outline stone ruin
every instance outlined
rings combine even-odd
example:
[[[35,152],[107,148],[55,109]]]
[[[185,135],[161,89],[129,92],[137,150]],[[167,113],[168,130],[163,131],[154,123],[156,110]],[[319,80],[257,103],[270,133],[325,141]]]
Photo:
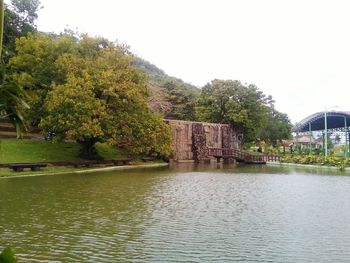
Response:
[[[170,125],[172,129],[173,145],[174,151],[171,158],[173,161],[182,162],[204,162],[210,160],[208,149],[211,148],[224,148],[235,149],[239,148],[240,142],[242,138],[242,134],[237,131],[231,126],[227,124],[222,124],[208,123],[174,120],[165,120],[166,123]]]

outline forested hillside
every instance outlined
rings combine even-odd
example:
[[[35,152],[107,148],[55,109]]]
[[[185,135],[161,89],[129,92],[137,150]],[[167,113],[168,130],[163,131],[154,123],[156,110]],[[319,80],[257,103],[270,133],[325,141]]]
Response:
[[[152,110],[152,111],[160,113],[166,118],[189,120],[195,120],[194,111],[194,104],[196,99],[200,93],[200,89],[180,79],[167,75],[165,72],[149,62],[138,57],[135,57],[133,63],[136,68],[144,73],[148,76],[148,84],[152,94],[149,99],[149,104]]]

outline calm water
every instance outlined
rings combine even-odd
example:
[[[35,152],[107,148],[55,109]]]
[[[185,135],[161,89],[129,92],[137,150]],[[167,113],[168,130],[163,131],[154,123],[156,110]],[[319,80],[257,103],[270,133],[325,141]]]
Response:
[[[220,169],[207,167],[183,167],[164,168],[79,175],[44,176],[40,177],[0,179],[0,247],[10,244],[23,262],[231,262],[235,261],[248,262],[350,262],[350,176],[341,176],[335,172],[273,167],[245,167]]]

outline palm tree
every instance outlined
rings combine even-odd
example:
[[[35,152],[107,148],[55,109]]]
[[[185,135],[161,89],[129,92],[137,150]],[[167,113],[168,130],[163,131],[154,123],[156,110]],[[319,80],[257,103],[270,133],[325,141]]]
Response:
[[[5,74],[5,67],[0,60],[1,65],[0,94],[0,118],[8,118],[13,124],[16,128],[17,136],[20,136],[21,132],[25,129],[24,120],[20,110],[27,108],[29,108],[24,99],[25,97],[25,93],[23,89],[13,82],[7,80]],[[0,59],[1,57],[2,45],[4,22],[4,1],[0,0]]]
[[[29,107],[25,101],[25,92],[19,86],[12,82],[7,82],[4,79],[0,85],[0,118],[6,118],[10,120],[12,124],[16,127],[17,134],[19,138],[21,133],[25,128],[24,119],[21,113],[23,109],[28,109]]]

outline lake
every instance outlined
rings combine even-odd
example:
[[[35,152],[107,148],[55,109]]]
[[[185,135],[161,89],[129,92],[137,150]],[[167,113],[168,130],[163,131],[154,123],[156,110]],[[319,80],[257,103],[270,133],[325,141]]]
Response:
[[[235,167],[182,165],[172,167],[67,175],[0,179],[0,248],[10,244],[22,262],[236,262],[350,262],[350,177],[335,170],[320,170],[299,168],[267,166],[239,166]]]

